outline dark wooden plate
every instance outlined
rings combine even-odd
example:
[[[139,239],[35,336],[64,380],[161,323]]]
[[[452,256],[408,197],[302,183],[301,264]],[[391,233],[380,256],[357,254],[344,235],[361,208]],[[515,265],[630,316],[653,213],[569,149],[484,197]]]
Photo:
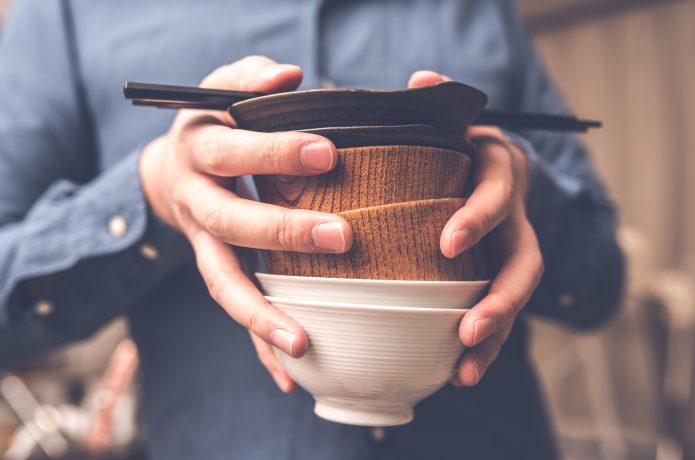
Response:
[[[228,109],[240,128],[265,132],[326,128],[366,126],[413,125],[429,125],[454,134],[462,135],[486,105],[488,97],[479,90],[459,82],[447,82],[436,85],[414,89],[390,91],[351,89],[310,90],[263,96],[235,103]]]

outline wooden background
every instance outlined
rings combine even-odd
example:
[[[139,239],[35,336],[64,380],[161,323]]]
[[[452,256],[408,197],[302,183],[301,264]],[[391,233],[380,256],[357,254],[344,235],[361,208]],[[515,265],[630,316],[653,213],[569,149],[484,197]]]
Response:
[[[659,267],[683,269],[695,277],[695,128],[695,1],[653,0],[599,0],[521,0],[522,11],[550,72],[572,108],[579,114],[605,120],[605,128],[585,137],[598,167],[612,195],[620,205],[622,224],[640,231],[654,249],[656,263]]]

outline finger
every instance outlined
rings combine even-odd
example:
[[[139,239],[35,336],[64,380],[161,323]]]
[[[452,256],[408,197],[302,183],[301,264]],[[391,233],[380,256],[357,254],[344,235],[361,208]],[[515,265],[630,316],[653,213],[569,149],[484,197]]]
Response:
[[[267,57],[254,55],[246,57],[233,63],[220,67],[207,76],[201,83],[200,87],[225,89],[266,93],[289,91],[296,89],[302,81],[303,75],[302,69],[298,66],[290,64],[280,64]]]
[[[334,168],[337,161],[337,152],[333,143],[321,136],[313,134],[296,132],[264,133],[235,129],[215,124],[204,124],[192,129],[187,140],[190,147],[193,166],[199,171],[218,176],[233,177],[249,174],[262,174],[309,175],[324,173]]]
[[[542,258],[535,235],[528,221],[522,218],[514,218],[502,224],[499,237],[509,242],[511,249],[505,254],[506,258],[487,295],[463,317],[459,327],[459,336],[462,343],[468,347],[476,346],[494,334],[511,326],[518,313],[525,305],[540,281],[543,271],[543,263]]]
[[[465,136],[470,139],[483,138],[496,139],[501,141],[507,137],[502,130],[498,127],[494,126],[480,125],[472,125],[467,128]]]
[[[251,338],[257,352],[260,361],[268,371],[280,390],[285,393],[291,393],[296,387],[296,383],[282,367],[279,362],[273,350],[272,346],[265,342],[253,333],[250,333]]]
[[[235,321],[249,329],[264,341],[277,347],[292,357],[301,357],[308,349],[308,337],[302,328],[293,320],[268,302],[244,273],[239,260],[229,246],[218,240],[202,229],[198,229],[187,234],[195,252],[197,265],[211,295]]]
[[[180,198],[182,207],[189,210],[194,221],[208,233],[214,237],[227,243],[250,248],[289,251],[308,253],[326,252],[331,253],[343,253],[351,247],[353,238],[351,227],[344,219],[336,215],[301,209],[291,209],[240,198],[232,192],[220,186],[209,177],[197,176],[181,185]]]
[[[497,333],[476,347],[467,349],[458,365],[452,378],[452,384],[459,386],[473,386],[480,382],[488,368],[497,357],[501,349],[509,334],[511,327]]]
[[[452,259],[479,242],[483,237],[498,225],[508,216],[514,200],[515,181],[511,156],[504,146],[493,143],[485,143],[478,152],[478,164],[475,180],[476,186],[466,204],[451,217],[442,231],[440,242],[441,253],[445,256]]]
[[[408,88],[412,88],[421,87],[432,85],[446,81],[450,81],[451,78],[430,70],[420,70],[413,73],[410,78],[408,82]]]

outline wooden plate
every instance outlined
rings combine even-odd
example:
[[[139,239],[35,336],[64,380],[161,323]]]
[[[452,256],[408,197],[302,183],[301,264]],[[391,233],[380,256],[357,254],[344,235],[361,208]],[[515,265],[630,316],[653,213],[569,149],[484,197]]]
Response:
[[[487,96],[479,90],[459,82],[446,82],[435,85],[414,89],[390,91],[351,89],[325,89],[302,91],[263,96],[236,103],[228,109],[240,128],[263,132],[284,131],[331,127],[404,125],[423,124],[461,135],[487,104]]]

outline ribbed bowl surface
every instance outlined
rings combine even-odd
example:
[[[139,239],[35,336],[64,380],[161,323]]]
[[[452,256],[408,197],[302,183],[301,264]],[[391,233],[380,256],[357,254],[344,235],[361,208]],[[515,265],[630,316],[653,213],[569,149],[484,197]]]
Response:
[[[294,359],[276,349],[280,362],[293,378],[316,398],[318,415],[337,421],[361,425],[393,425],[406,423],[412,419],[412,406],[418,401],[433,393],[447,382],[463,349],[457,334],[459,322],[467,310],[461,309],[446,309],[373,306],[292,300],[268,297],[272,304],[296,320],[306,331],[310,339],[310,349],[301,359]]]

